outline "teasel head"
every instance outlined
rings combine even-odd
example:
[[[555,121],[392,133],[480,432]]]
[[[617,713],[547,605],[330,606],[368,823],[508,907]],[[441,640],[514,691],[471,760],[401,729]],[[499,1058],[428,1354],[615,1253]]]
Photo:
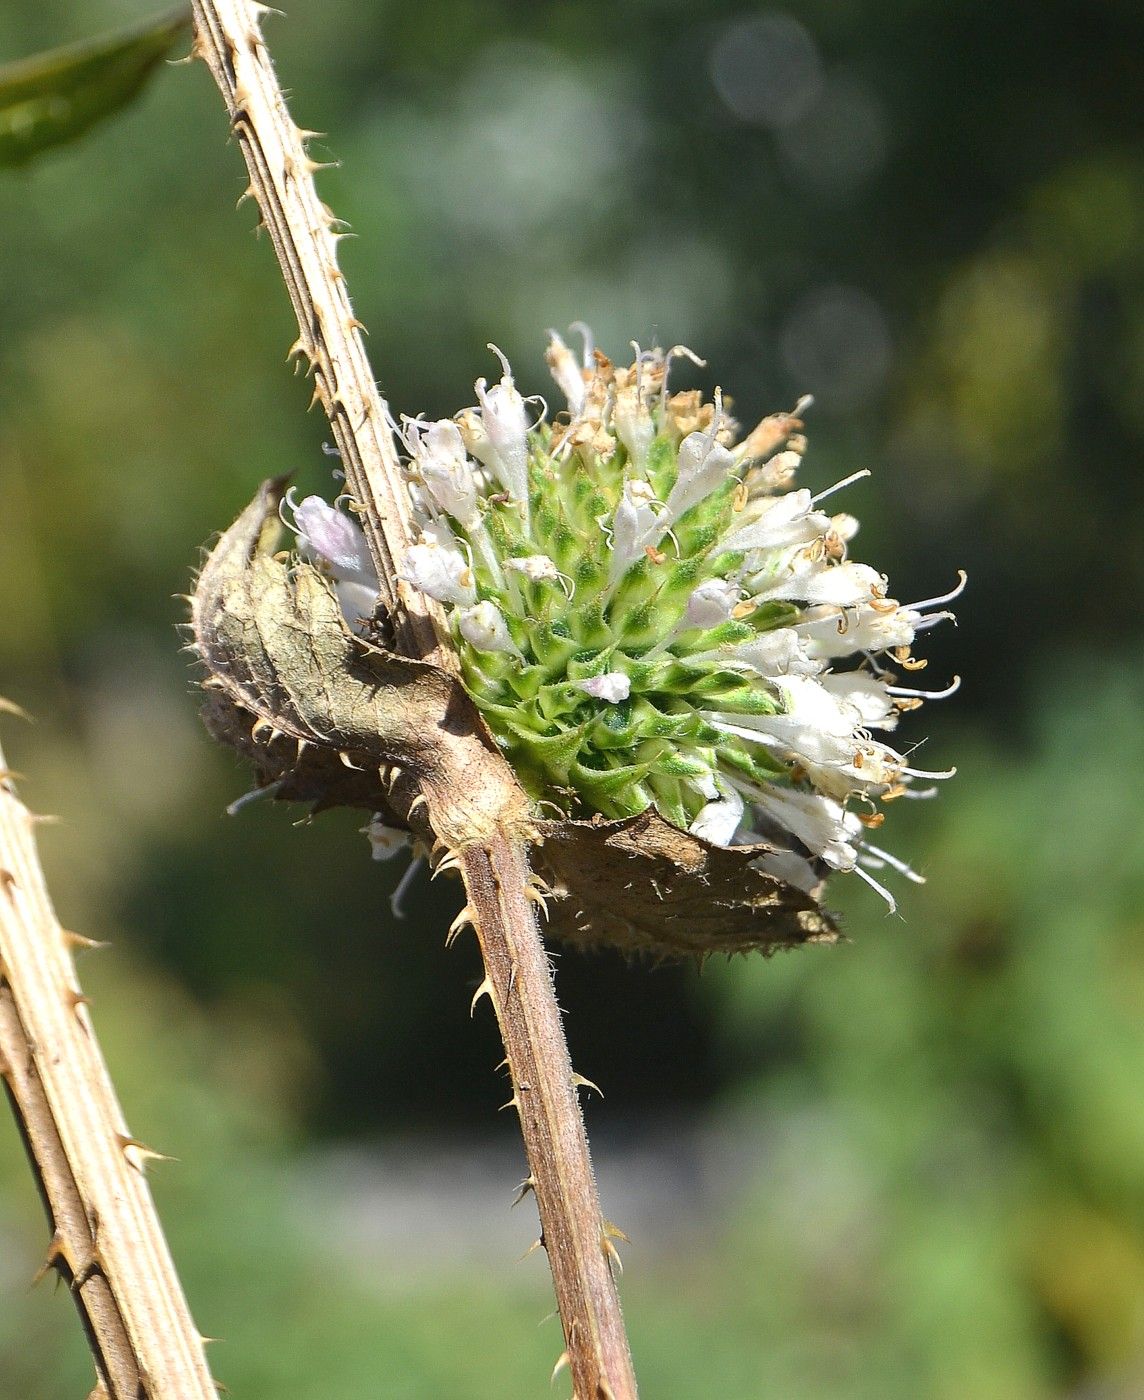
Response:
[[[546,360],[568,408],[550,417],[542,398],[523,398],[503,354],[498,382],[476,381],[477,404],[437,423],[407,418],[393,426],[403,448],[419,535],[401,566],[404,583],[443,604],[467,691],[538,810],[566,817],[625,818],[653,808],[670,823],[717,846],[763,845],[756,868],[816,895],[830,871],[853,871],[895,905],[878,872],[887,867],[916,881],[917,874],[872,839],[893,799],[930,793],[916,785],[952,775],[920,769],[887,740],[903,713],[957,688],[932,691],[900,683],[925,665],[911,654],[917,634],[951,615],[945,608],[966,581],[944,596],[906,604],[890,596],[887,577],[849,554],[858,521],[834,510],[836,493],[868,474],[863,470],[816,494],[794,484],[807,446],[802,416],[811,400],[766,418],[742,438],[721,393],[670,392],[672,361],[698,358],[683,347],[636,351],[629,367],[616,366],[586,340],[581,357],[551,331]],[[300,549],[332,577],[351,626],[368,617],[378,587],[360,529],[350,515],[310,496],[294,509]]]

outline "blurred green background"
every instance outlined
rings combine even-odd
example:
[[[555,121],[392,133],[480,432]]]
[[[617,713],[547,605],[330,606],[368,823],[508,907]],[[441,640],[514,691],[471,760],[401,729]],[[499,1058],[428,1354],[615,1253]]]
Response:
[[[608,1094],[588,1110],[607,1213],[632,1233],[623,1292],[647,1400],[1126,1399],[1144,1394],[1144,627],[1144,107],[1144,14],[1136,0],[738,4],[325,0],[272,22],[268,34],[300,124],[329,132],[322,194],[358,233],[342,257],[384,389],[400,411],[454,412],[503,346],[525,390],[547,391],[542,332],[581,316],[616,356],[632,338],[692,344],[747,421],[815,392],[805,483],[818,490],[861,466],[875,471],[845,501],[864,521],[859,556],[887,569],[899,598],[943,592],[961,565],[972,575],[957,627],[928,635],[929,678],[965,677],[959,697],[910,721],[931,766],[959,765],[939,802],[892,809],[888,842],[930,876],[892,918],[857,881],[834,881],[851,943],[695,972],[561,952],[557,976],[577,1066]],[[499,1081],[492,1018],[467,1019],[476,951],[441,947],[453,892],[417,882],[398,921],[387,900],[402,864],[370,865],[352,814],[296,826],[297,812],[256,807],[224,816],[246,777],[206,740],[175,626],[197,551],[271,473],[294,470],[306,490],[330,485],[322,424],[283,361],[294,331],[269,248],[234,204],[245,182],[208,74],[199,66],[167,70],[133,110],[0,185],[0,691],[35,713],[34,727],[6,721],[3,740],[30,805],[62,816],[41,842],[63,923],[116,945],[80,967],[135,1133],[181,1160],[155,1169],[153,1183],[219,1377],[245,1400],[502,1399],[543,1395],[560,1343],[541,1255],[517,1264],[536,1222],[507,1207],[522,1164]],[[90,1369],[66,1295],[28,1286],[48,1238],[14,1129],[0,1124],[0,1397],[58,1400],[87,1393]],[[101,31],[146,13],[134,0],[9,0],[0,12],[0,61]]]

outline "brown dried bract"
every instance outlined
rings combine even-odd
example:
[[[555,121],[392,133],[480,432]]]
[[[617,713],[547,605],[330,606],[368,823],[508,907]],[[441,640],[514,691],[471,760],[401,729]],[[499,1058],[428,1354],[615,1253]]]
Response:
[[[718,847],[678,829],[651,809],[631,819],[609,822],[577,821],[541,823],[542,845],[532,853],[534,862],[559,897],[549,908],[550,931],[571,943],[604,944],[660,956],[703,955],[760,950],[767,953],[805,943],[834,943],[840,937],[834,923],[811,896],[751,866],[769,846]]]

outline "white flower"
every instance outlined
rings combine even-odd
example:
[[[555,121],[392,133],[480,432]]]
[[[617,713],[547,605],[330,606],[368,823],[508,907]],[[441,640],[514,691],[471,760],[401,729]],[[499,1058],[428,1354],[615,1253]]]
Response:
[[[821,677],[820,685],[857,710],[862,726],[887,729],[895,727],[898,717],[886,681],[864,672],[828,673]]]
[[[427,426],[410,422],[408,427],[414,459],[426,491],[435,504],[454,517],[465,530],[472,530],[479,524],[478,491],[472,467],[467,458],[461,433],[456,424],[448,420],[440,420]]]
[[[440,602],[469,605],[476,601],[476,589],[469,564],[458,548],[435,541],[416,544],[408,549],[399,573],[401,578],[417,589]],[[430,535],[427,529],[422,537]]]
[[[716,441],[717,418],[708,432],[694,432],[685,437],[679,447],[677,479],[666,501],[666,510],[662,522],[664,530],[726,481],[735,465],[732,453]]]
[[[790,674],[801,675],[812,675],[822,671],[824,663],[810,657],[805,643],[794,628],[780,628],[759,635],[724,651],[703,653],[704,658],[717,659],[729,667],[743,667],[767,678]]]
[[[363,531],[356,522],[315,494],[305,498],[294,510],[300,551],[324,563],[334,577],[372,586],[376,595],[379,590],[376,575]]]
[[[612,528],[612,555],[610,567],[610,582],[617,583],[637,559],[643,554],[645,546],[654,534],[657,538],[662,535],[657,514],[651,503],[655,499],[653,490],[647,482],[636,479],[625,483],[620,501],[614,513]]]
[[[724,579],[711,579],[697,586],[691,594],[685,612],[684,623],[686,627],[708,629],[716,627],[730,618],[741,597],[741,591],[738,585],[732,581]]]
[[[601,699],[614,704],[628,699],[631,687],[630,677],[621,672],[611,672],[602,675],[582,680],[577,683],[579,688],[594,698]]]
[[[373,860],[386,860],[408,847],[411,839],[409,832],[386,825],[382,814],[374,814],[367,825],[360,830],[367,836],[371,846],[371,852]]]
[[[752,519],[722,539],[717,547],[730,552],[767,551],[783,550],[808,543],[825,535],[831,527],[830,519],[824,513],[813,510],[811,493],[807,490],[796,490],[780,496],[759,499],[754,506]]]
[[[810,851],[833,868],[841,870],[853,869],[857,860],[857,850],[854,841],[861,835],[861,824],[836,801],[826,796],[794,788],[768,786],[753,789],[752,798],[764,813],[789,832]]]
[[[350,579],[338,579],[333,583],[342,612],[351,628],[355,628],[364,621],[369,621],[372,617],[378,601],[379,591],[377,585],[362,584]]]
[[[504,568],[509,571],[521,573],[530,583],[551,582],[560,579],[560,574],[553,560],[545,555],[538,554],[530,556],[509,558],[504,561]]]
[[[504,370],[500,383],[487,390],[485,379],[478,379],[475,388],[481,409],[481,420],[490,451],[484,460],[501,485],[515,501],[527,504],[528,494],[527,462],[528,458],[528,423],[523,399],[517,390],[506,359],[491,346],[500,357]]]
[[[458,617],[458,626],[462,637],[477,649],[486,652],[507,652],[519,656],[520,652],[512,638],[502,613],[494,604],[487,600],[461,611]]]
[[[715,845],[727,846],[731,844],[743,818],[745,806],[742,796],[732,787],[726,792],[704,806],[688,829],[691,833]]]
[[[841,614],[836,607],[816,609],[792,625],[803,640],[810,656],[825,660],[847,656],[859,652],[878,652],[911,645],[921,616],[888,600],[877,608],[861,606]]]
[[[792,850],[777,849],[766,853],[751,862],[752,866],[768,874],[809,894],[813,894],[823,880],[809,861]]]
[[[884,584],[884,577],[868,565],[848,562],[827,566],[805,555],[793,562],[788,572],[770,580],[750,579],[750,585],[769,599],[799,601],[812,605],[828,604],[837,607],[847,608],[869,603],[880,597]]]

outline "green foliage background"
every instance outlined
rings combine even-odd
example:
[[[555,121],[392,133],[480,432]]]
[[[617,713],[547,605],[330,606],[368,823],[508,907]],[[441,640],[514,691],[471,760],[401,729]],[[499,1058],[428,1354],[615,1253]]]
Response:
[[[933,635],[927,677],[965,676],[960,696],[914,724],[930,763],[961,767],[938,803],[892,809],[886,835],[931,877],[892,920],[865,891],[835,882],[851,944],[695,973],[564,954],[557,969],[577,1066],[609,1094],[588,1116],[599,1154],[710,1135],[723,1147],[695,1178],[688,1222],[629,1247],[625,1296],[646,1396],[1031,1400],[1144,1393],[1144,750],[1141,627],[1144,406],[1144,22],[1135,3],[791,3],[781,11],[712,3],[324,2],[272,23],[271,40],[301,123],[330,132],[322,193],[360,236],[342,251],[383,386],[401,410],[452,413],[500,343],[527,389],[544,390],[542,332],[582,316],[617,355],[630,337],[693,344],[748,420],[816,391],[806,483],[818,489],[862,465],[876,473],[846,501],[863,519],[862,556],[887,568],[900,597],[940,593],[960,564],[972,575],[958,629]],[[398,868],[371,866],[349,817],[298,827],[280,810],[221,815],[245,778],[204,736],[174,626],[196,551],[270,473],[294,469],[307,490],[329,483],[322,426],[282,361],[294,333],[268,248],[252,239],[239,162],[205,71],[176,68],[126,115],[0,184],[0,687],[38,718],[3,735],[29,803],[64,818],[42,841],[63,922],[117,946],[81,968],[135,1132],[181,1159],[153,1175],[201,1327],[217,1336],[216,1373],[244,1398],[539,1396],[559,1346],[540,1258],[516,1265],[507,1242],[414,1258],[416,1228],[394,1258],[368,1248],[322,1194],[333,1146],[399,1145],[416,1169],[446,1134],[462,1134],[462,1158],[510,1148],[491,1026],[466,1019],[476,953],[441,948],[451,892],[415,888],[401,922],[387,908]],[[89,1369],[66,1298],[27,1288],[47,1238],[14,1131],[0,1128],[0,1396],[44,1400],[86,1393]],[[138,19],[130,0],[13,0],[0,11],[0,60]]]

